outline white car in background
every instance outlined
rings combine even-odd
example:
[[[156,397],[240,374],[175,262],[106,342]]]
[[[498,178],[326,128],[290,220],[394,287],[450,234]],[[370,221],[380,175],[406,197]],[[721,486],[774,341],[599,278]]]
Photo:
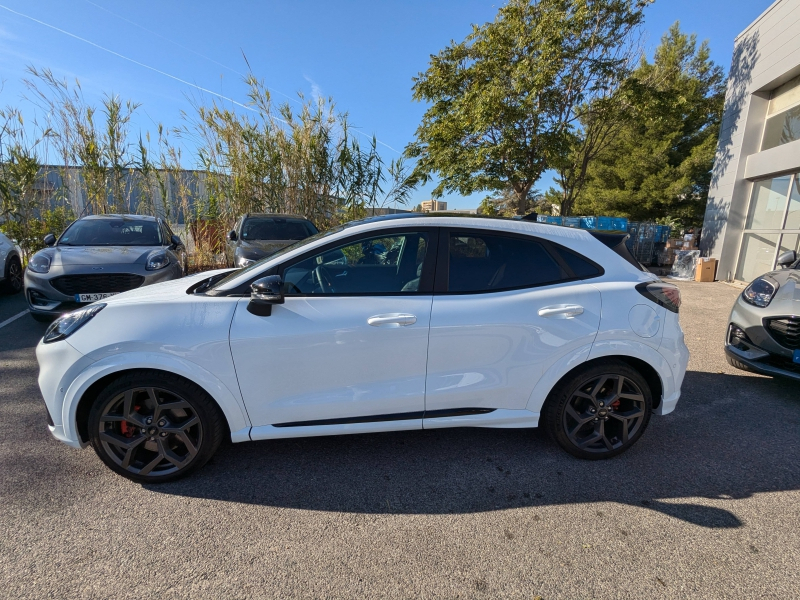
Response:
[[[23,287],[23,271],[21,259],[21,249],[16,245],[4,234],[0,233],[0,291],[11,294],[19,293]]]
[[[641,437],[653,413],[666,414],[675,409],[689,356],[678,320],[679,290],[643,270],[627,253],[620,237],[522,221],[410,215],[362,220],[301,241],[249,267],[240,270],[209,273],[126,292],[70,313],[51,325],[37,349],[41,386],[54,436],[74,447],[92,446],[102,460],[117,473],[140,482],[167,481],[194,471],[209,459],[225,436],[235,441],[454,427],[524,428],[542,426],[563,449],[583,459],[607,458],[627,450]]]

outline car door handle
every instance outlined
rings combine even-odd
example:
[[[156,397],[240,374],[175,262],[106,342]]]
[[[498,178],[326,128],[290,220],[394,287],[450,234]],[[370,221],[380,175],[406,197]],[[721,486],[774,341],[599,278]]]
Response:
[[[568,319],[573,318],[584,313],[584,308],[583,306],[572,304],[561,304],[559,305],[553,305],[539,309],[538,315],[545,318]]]
[[[416,316],[411,314],[399,313],[391,313],[387,314],[383,314],[370,317],[367,321],[370,326],[381,327],[398,327],[412,325],[417,322]]]

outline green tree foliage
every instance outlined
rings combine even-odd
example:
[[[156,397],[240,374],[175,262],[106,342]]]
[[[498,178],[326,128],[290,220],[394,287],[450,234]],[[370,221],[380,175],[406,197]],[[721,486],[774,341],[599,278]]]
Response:
[[[427,70],[414,79],[413,98],[430,104],[416,133],[416,140],[405,149],[408,156],[417,158],[414,177],[424,182],[435,175],[440,179],[433,195],[439,197],[446,191],[467,194],[483,190],[513,190],[516,214],[525,214],[529,209],[529,192],[544,171],[569,150],[572,130],[577,126],[578,108],[604,92],[626,66],[631,37],[642,20],[642,8],[652,0],[509,0],[492,23],[476,26],[464,42],[454,43],[432,57]]]
[[[696,36],[683,33],[676,22],[661,40],[651,64],[644,58],[624,87],[627,117],[606,147],[589,165],[586,188],[576,207],[585,214],[603,214],[622,215],[637,220],[671,217],[686,226],[699,225],[703,218],[724,103],[725,81],[722,69],[711,61],[707,43],[697,44]]]

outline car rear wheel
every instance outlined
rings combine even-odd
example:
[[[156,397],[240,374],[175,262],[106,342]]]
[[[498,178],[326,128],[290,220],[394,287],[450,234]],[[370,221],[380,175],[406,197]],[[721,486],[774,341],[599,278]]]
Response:
[[[652,412],[652,396],[649,386],[640,373],[622,361],[613,360],[589,366],[574,373],[560,382],[552,391],[543,408],[543,425],[551,438],[565,450],[576,457],[593,460],[613,457],[627,450],[641,437],[649,422]]]
[[[8,294],[15,294],[20,292],[23,288],[23,271],[20,260],[14,255],[7,263],[5,271],[5,279],[3,283],[3,291]]]
[[[113,382],[100,393],[90,412],[89,425],[92,446],[103,462],[116,472],[132,480],[143,483],[155,483],[173,480],[187,475],[205,464],[216,451],[223,437],[223,417],[219,409],[206,392],[194,384],[177,376],[154,371],[141,371],[122,376]]]

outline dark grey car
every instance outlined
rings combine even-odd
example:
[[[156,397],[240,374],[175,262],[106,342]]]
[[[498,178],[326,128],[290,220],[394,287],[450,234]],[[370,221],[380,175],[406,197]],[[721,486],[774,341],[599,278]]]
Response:
[[[239,218],[233,230],[228,233],[225,252],[227,265],[231,267],[246,267],[279,250],[289,245],[319,232],[312,222],[303,217],[294,215],[266,213],[249,213]]]
[[[781,269],[764,274],[750,283],[735,303],[730,316],[725,347],[728,362],[734,367],[767,375],[786,377],[800,381],[800,257],[792,250],[781,255],[777,260]]]
[[[38,320],[46,320],[103,298],[139,287],[182,277],[187,271],[187,258],[185,246],[164,221],[154,217],[131,215],[95,215],[84,217],[72,223],[57,240],[51,233],[44,239],[48,247],[36,253],[29,262],[24,279],[25,296],[32,316]]]

